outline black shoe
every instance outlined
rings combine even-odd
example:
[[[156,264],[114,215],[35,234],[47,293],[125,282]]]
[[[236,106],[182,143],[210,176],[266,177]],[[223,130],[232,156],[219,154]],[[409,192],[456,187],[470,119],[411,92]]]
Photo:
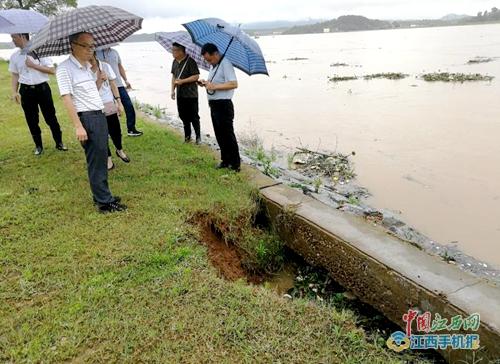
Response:
[[[68,148],[61,142],[62,143],[57,143],[56,145],[56,149],[60,151],[68,151]]]
[[[196,145],[200,145],[201,143],[201,137],[196,137],[195,145],[196,143]]]
[[[118,150],[116,150],[116,154],[123,162],[128,163],[130,162],[130,160],[128,156],[124,154],[123,153],[124,157],[121,155],[120,154]]]
[[[224,163],[226,162],[223,162],[219,163],[216,167],[216,169],[223,169],[231,167],[228,165],[230,164]]]
[[[110,213],[124,211],[127,209],[127,206],[115,201],[105,204],[99,204],[98,207],[100,213]]]
[[[43,147],[37,146],[34,151],[34,155],[36,156],[40,156],[43,152]]]
[[[233,165],[229,166],[229,170],[230,169],[235,172],[240,172],[241,170],[240,166],[231,166]]]
[[[185,143],[191,143],[191,137],[185,137],[184,142]]]
[[[143,135],[143,132],[136,130],[129,130],[128,132],[128,136],[133,137],[138,137]]]

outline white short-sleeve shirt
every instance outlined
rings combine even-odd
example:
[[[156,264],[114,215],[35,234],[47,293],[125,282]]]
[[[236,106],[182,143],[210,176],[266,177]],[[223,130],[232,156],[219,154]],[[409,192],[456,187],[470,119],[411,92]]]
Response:
[[[108,79],[108,81],[103,82],[99,90],[99,93],[104,104],[105,103],[114,102],[114,96],[111,89],[110,83],[109,81],[116,81],[116,76],[112,69],[110,65],[104,62],[97,61],[99,62],[99,67],[101,71],[105,73]],[[97,81],[97,72],[93,72],[94,80]]]
[[[15,51],[10,58],[9,65],[9,72],[20,75],[18,83],[32,86],[33,85],[37,85],[49,81],[49,75],[45,73],[41,72],[30,67],[26,66],[26,59],[28,58],[36,64],[41,65],[47,67],[52,67],[54,62],[49,58],[44,58],[36,59],[33,57],[28,55],[21,50]]]
[[[231,62],[225,57],[218,66],[212,66],[209,72],[208,80],[215,84],[221,84],[226,83],[232,81],[237,81],[237,79],[234,68]],[[230,90],[218,90],[212,95],[207,93],[208,100],[232,99],[234,95],[234,89]]]
[[[57,68],[56,76],[59,89],[61,96],[71,95],[77,112],[96,111],[101,111],[105,108],[103,102],[99,94],[90,63],[88,63],[84,66],[71,54],[69,58],[62,62]]]

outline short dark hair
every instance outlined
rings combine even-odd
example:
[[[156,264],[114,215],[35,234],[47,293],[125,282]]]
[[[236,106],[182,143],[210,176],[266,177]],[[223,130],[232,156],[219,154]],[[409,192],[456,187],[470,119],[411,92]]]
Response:
[[[73,34],[72,33],[69,37],[69,41],[71,43],[69,44],[74,43],[78,40],[81,35],[86,34],[92,35],[91,33],[83,31],[84,32],[80,32]]]
[[[172,45],[172,46],[180,49],[185,53],[186,49],[185,46],[182,45],[176,42],[175,41]]]
[[[16,35],[24,38],[29,41],[30,37],[29,33],[15,33],[17,34],[13,34],[11,35]]]
[[[213,55],[214,53],[218,53],[219,51],[216,45],[212,43],[207,43],[203,45],[201,50],[201,54],[204,55],[207,53],[210,55]]]

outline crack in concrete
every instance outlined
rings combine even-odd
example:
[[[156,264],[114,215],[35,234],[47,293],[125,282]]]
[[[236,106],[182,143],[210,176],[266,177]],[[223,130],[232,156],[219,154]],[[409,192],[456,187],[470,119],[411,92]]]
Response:
[[[481,283],[483,281],[479,280],[478,281],[464,286],[452,292],[446,294],[447,298],[448,297],[451,295],[455,294],[464,289],[472,287],[477,285]]]
[[[273,187],[278,186],[283,184],[282,182],[278,182],[272,185],[264,186],[259,188],[260,191]]]

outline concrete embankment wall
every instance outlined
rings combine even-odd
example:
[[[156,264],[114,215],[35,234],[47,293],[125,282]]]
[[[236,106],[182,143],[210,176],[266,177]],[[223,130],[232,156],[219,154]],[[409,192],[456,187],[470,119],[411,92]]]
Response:
[[[482,350],[475,356],[491,360],[500,359],[500,287],[494,284],[468,274],[436,257],[428,254],[407,243],[392,236],[361,218],[342,213],[298,191],[276,182],[256,170],[252,170],[252,181],[259,189],[271,223],[288,247],[300,255],[311,265],[326,269],[335,280],[351,291],[362,301],[373,306],[402,328],[406,325],[402,320],[402,315],[412,309],[437,313],[446,318],[458,315],[466,317],[474,313],[481,314],[481,325],[479,332]],[[451,364],[463,360],[471,361],[472,353],[462,350],[450,350],[441,353]]]

